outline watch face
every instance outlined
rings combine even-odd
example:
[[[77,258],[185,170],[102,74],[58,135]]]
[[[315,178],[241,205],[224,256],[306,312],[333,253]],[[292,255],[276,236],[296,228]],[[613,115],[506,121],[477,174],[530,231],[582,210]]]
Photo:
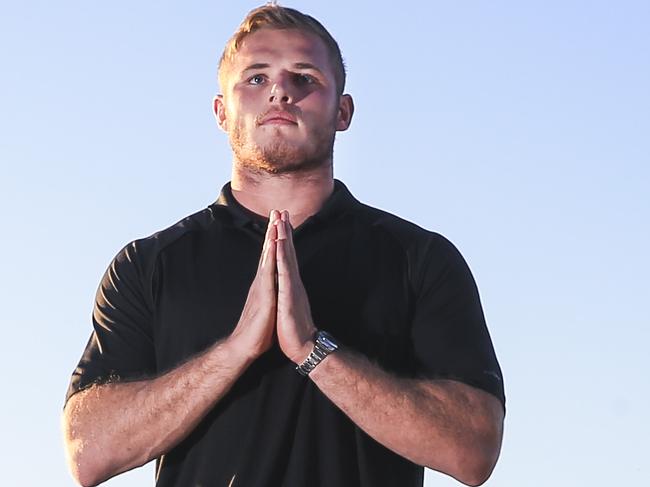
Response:
[[[317,339],[322,345],[328,349],[328,351],[332,351],[337,350],[338,346],[331,335],[326,332],[321,331],[318,335]]]

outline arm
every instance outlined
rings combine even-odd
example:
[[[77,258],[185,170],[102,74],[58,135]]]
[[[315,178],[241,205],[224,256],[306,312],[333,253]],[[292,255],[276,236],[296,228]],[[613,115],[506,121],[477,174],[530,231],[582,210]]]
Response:
[[[335,404],[357,425],[381,444],[415,463],[446,473],[469,485],[480,485],[490,476],[499,455],[503,425],[503,407],[496,396],[460,382],[447,380],[422,380],[398,378],[384,371],[361,355],[342,348],[326,357],[309,376],[326,396]],[[302,363],[312,350],[315,327],[313,323],[307,295],[301,280],[294,248],[288,213],[284,212],[278,226],[277,262],[278,268],[278,313],[277,324],[279,344],[287,357],[297,364]]]
[[[216,344],[206,352],[160,377],[136,382],[110,383],[91,387],[72,396],[66,405],[63,416],[64,439],[69,466],[75,480],[84,486],[95,485],[117,474],[142,465],[166,452],[187,436],[207,413],[226,393],[250,363],[248,358],[239,354],[228,340]]]
[[[257,272],[250,289],[240,320],[230,337],[214,345],[205,352],[161,376],[147,380],[96,385],[72,395],[66,405],[62,419],[66,454],[70,469],[76,481],[85,486],[97,484],[115,475],[141,465],[167,452],[186,437],[225,394],[253,361],[271,346],[274,338],[276,311],[276,227],[269,224]]]
[[[325,395],[345,413],[357,425],[381,444],[413,462],[445,473],[468,485],[480,485],[489,477],[496,463],[500,450],[503,427],[503,409],[499,400],[491,394],[456,381],[440,380],[433,381],[397,378],[371,363],[360,354],[341,348],[324,359],[309,376]]]

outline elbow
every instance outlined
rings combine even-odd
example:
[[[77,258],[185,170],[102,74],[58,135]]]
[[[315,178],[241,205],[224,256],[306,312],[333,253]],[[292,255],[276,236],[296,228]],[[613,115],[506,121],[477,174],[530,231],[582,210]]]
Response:
[[[484,484],[490,477],[496,465],[499,456],[501,444],[501,435],[494,435],[489,440],[484,438],[484,441],[475,443],[472,447],[463,448],[461,453],[457,457],[457,466],[455,478],[466,485],[474,487]]]
[[[439,458],[433,460],[425,464],[426,467],[449,475],[465,485],[476,487],[485,483],[490,477],[496,464],[496,458],[490,455],[485,455],[475,451],[471,452],[466,450],[448,459],[446,463],[441,463]]]
[[[479,438],[474,438],[447,450],[448,455],[441,464],[440,458],[434,459],[426,466],[450,475],[463,484],[474,487],[484,484],[490,477],[496,465],[500,453],[501,443],[501,433],[495,430],[494,434],[486,435]]]
[[[92,475],[92,473],[87,472],[79,470],[77,471],[72,471],[73,478],[77,484],[83,487],[93,487],[98,485],[102,481],[97,477]]]
[[[441,466],[439,462],[432,462],[423,466],[451,476],[463,484],[468,486],[475,487],[482,485],[488,480],[492,473],[495,463],[478,458],[463,457],[457,460],[454,465]]]
[[[428,468],[439,471],[452,477],[463,484],[474,487],[484,484],[490,477],[496,463],[490,459],[472,452],[466,452],[448,457],[446,462],[441,463],[439,458],[423,465]]]
[[[95,486],[110,477],[107,472],[106,455],[101,453],[84,439],[84,435],[79,434],[76,430],[79,426],[78,424],[74,426],[70,420],[64,416],[63,421],[64,451],[67,463],[70,472],[75,482],[84,487],[88,487]]]
[[[102,482],[105,478],[102,474],[102,469],[98,464],[88,457],[89,455],[83,453],[83,445],[77,441],[70,442],[68,441],[66,445],[66,454],[68,466],[71,474],[75,482],[82,487],[90,487],[95,486]]]
[[[124,457],[117,454],[124,449],[118,448],[112,441],[98,441],[94,433],[77,434],[74,428],[64,422],[64,436],[65,454],[69,470],[75,482],[83,487],[90,487],[95,486],[124,471],[143,465],[145,461],[140,462],[134,461],[128,464]]]
[[[476,487],[485,483],[491,475],[495,465],[495,463],[474,461],[467,465],[461,470],[456,478],[464,484],[472,487]]]
[[[66,441],[66,454],[68,466],[71,474],[76,483],[83,487],[92,487],[97,485],[124,471],[139,465],[127,466],[119,466],[118,461],[110,456],[110,448],[97,449],[89,447],[80,440],[74,441]]]

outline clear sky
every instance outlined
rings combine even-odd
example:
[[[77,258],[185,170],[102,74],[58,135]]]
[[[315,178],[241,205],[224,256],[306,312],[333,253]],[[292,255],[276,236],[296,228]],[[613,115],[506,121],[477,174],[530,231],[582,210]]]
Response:
[[[350,130],[339,135],[335,149],[335,173],[359,199],[444,234],[458,246],[475,274],[495,347],[505,375],[508,409],[502,456],[488,486],[515,487],[649,485],[650,321],[650,1],[427,1],[371,2],[298,0],[286,4],[318,17],[339,41],[350,72],[347,91],[355,97],[356,113]],[[227,137],[217,129],[211,111],[217,60],[227,39],[254,2],[107,1],[0,2],[0,327],[0,362],[5,390],[0,405],[3,486],[73,486],[64,464],[59,419],[66,386],[90,332],[90,316],[95,289],[109,261],[124,244],[168,226],[213,202],[231,172]],[[154,485],[151,465],[109,481],[109,487]],[[427,471],[427,487],[458,485],[441,475]]]

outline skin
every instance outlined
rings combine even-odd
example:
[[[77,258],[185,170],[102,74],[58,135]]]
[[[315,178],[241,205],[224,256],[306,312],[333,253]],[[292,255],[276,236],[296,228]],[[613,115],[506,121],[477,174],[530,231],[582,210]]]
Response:
[[[233,151],[233,165],[231,183],[234,196],[247,208],[261,215],[268,215],[273,208],[289,209],[296,227],[318,210],[333,190],[332,151],[335,132],[347,130],[355,110],[351,95],[338,95],[335,75],[325,46],[317,37],[292,30],[277,30],[261,29],[245,39],[235,60],[224,67],[228,74],[222,95],[215,96],[214,109],[218,125],[228,134]],[[260,123],[265,117],[274,114],[296,118],[294,123],[278,120]],[[246,69],[256,65],[266,65],[262,68]]]
[[[188,435],[250,365],[277,340],[283,353],[294,363],[299,364],[311,353],[315,329],[307,295],[301,279],[291,232],[307,218],[316,213],[333,190],[332,147],[335,132],[348,129],[354,109],[351,96],[337,94],[334,73],[324,45],[317,37],[297,31],[262,29],[246,37],[235,60],[228,67],[227,85],[213,103],[218,124],[228,134],[233,150],[232,189],[237,200],[251,211],[270,216],[256,275],[252,283],[239,321],[232,335],[164,375],[149,380],[95,386],[72,396],[65,407],[63,419],[66,453],[73,476],[81,485],[95,485],[110,477],[143,464],[167,452]],[[503,426],[503,410],[498,398],[460,382],[405,379],[392,376],[352,350],[342,348],[325,358],[308,378],[356,424],[383,445],[414,462],[448,474],[469,485],[478,485],[488,478],[499,455]]]

